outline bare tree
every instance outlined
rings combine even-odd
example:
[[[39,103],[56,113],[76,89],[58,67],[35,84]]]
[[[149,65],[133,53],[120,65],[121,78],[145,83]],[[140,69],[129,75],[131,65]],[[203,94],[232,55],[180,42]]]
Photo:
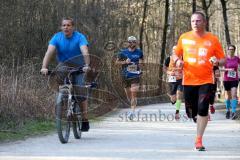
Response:
[[[225,34],[227,44],[231,44],[231,40],[229,32],[228,20],[227,11],[227,0],[221,0],[222,10],[223,18],[224,20]]]
[[[144,27],[146,15],[147,10],[148,0],[145,0],[144,3],[144,7],[142,19],[140,30],[140,44],[139,44],[141,51],[143,47],[143,41],[142,43],[143,39]]]
[[[205,13],[206,18],[207,22],[206,30],[209,31],[209,19],[210,17],[208,11],[209,11],[209,7],[210,7],[213,1],[214,0],[209,0],[208,3],[208,5],[206,1],[207,0],[201,0],[202,4],[202,7]]]
[[[166,44],[167,40],[167,32],[169,25],[168,25],[169,9],[169,0],[166,0],[165,3],[165,13],[163,33],[161,46],[161,50],[160,65],[160,70],[159,75],[160,83],[159,87],[162,86],[162,82],[163,70],[163,65],[165,57]]]
[[[192,0],[192,12],[193,14],[196,10],[196,5],[197,7],[196,0]]]

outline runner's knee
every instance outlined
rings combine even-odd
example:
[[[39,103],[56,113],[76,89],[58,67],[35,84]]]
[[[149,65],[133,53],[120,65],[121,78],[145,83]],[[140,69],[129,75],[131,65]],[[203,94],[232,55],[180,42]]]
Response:
[[[132,85],[130,90],[132,91],[130,92],[137,92],[139,90],[139,86],[137,85]]]
[[[198,115],[203,116],[207,116],[208,114],[209,106],[208,108],[209,104],[207,101],[207,99],[206,99],[202,101],[198,104]]]

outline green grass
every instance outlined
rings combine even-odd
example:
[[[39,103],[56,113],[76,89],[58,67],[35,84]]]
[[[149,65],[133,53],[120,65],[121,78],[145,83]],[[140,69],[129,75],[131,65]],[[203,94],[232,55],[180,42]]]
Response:
[[[13,130],[0,130],[0,142],[4,142],[18,140],[26,138],[30,136],[41,135],[45,135],[49,133],[54,131],[55,129],[55,122],[53,121],[28,121],[22,126],[21,127],[21,128]]]
[[[24,139],[29,137],[42,135],[46,135],[50,133],[55,131],[56,127],[55,125],[55,121],[51,120],[31,120],[26,122],[20,127],[18,127],[18,129],[6,129],[1,130],[0,128],[0,143],[2,142],[6,142],[20,140]],[[90,123],[101,121],[103,119],[102,115],[101,117],[97,117],[94,115],[90,114],[89,117]],[[12,125],[10,126],[15,126],[15,124],[11,124]],[[8,126],[9,127],[10,124],[9,123]],[[11,127],[9,128],[13,128],[15,127]]]

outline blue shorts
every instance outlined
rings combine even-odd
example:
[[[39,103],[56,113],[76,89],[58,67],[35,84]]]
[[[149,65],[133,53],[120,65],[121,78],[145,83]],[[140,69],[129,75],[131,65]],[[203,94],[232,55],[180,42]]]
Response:
[[[72,75],[72,79],[71,81],[73,85],[73,93],[74,97],[77,101],[81,102],[86,100],[88,96],[88,90],[85,86],[85,80],[86,74],[84,73],[73,73]],[[69,72],[69,67],[64,64],[62,64],[60,63],[57,68],[56,71],[59,71],[60,74],[58,75],[57,76],[59,80],[59,85],[63,85],[67,83],[68,83],[67,76]],[[65,93],[58,93],[61,94],[67,94]]]
[[[84,73],[80,73],[82,74],[73,74],[73,77],[72,77],[74,95],[76,99],[77,100],[81,102],[86,100],[88,96],[88,88],[85,87],[85,78],[86,74]]]

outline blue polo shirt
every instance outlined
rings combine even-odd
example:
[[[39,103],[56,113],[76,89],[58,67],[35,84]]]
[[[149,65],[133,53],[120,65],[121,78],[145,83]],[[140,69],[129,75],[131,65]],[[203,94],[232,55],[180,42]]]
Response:
[[[88,45],[88,42],[86,38],[82,33],[75,31],[74,31],[71,37],[66,37],[63,32],[59,32],[55,34],[49,42],[49,45],[52,45],[56,47],[57,53],[57,58],[58,62],[62,62],[71,61],[71,63],[77,64],[80,65],[84,65],[84,61],[80,48],[82,46]]]

